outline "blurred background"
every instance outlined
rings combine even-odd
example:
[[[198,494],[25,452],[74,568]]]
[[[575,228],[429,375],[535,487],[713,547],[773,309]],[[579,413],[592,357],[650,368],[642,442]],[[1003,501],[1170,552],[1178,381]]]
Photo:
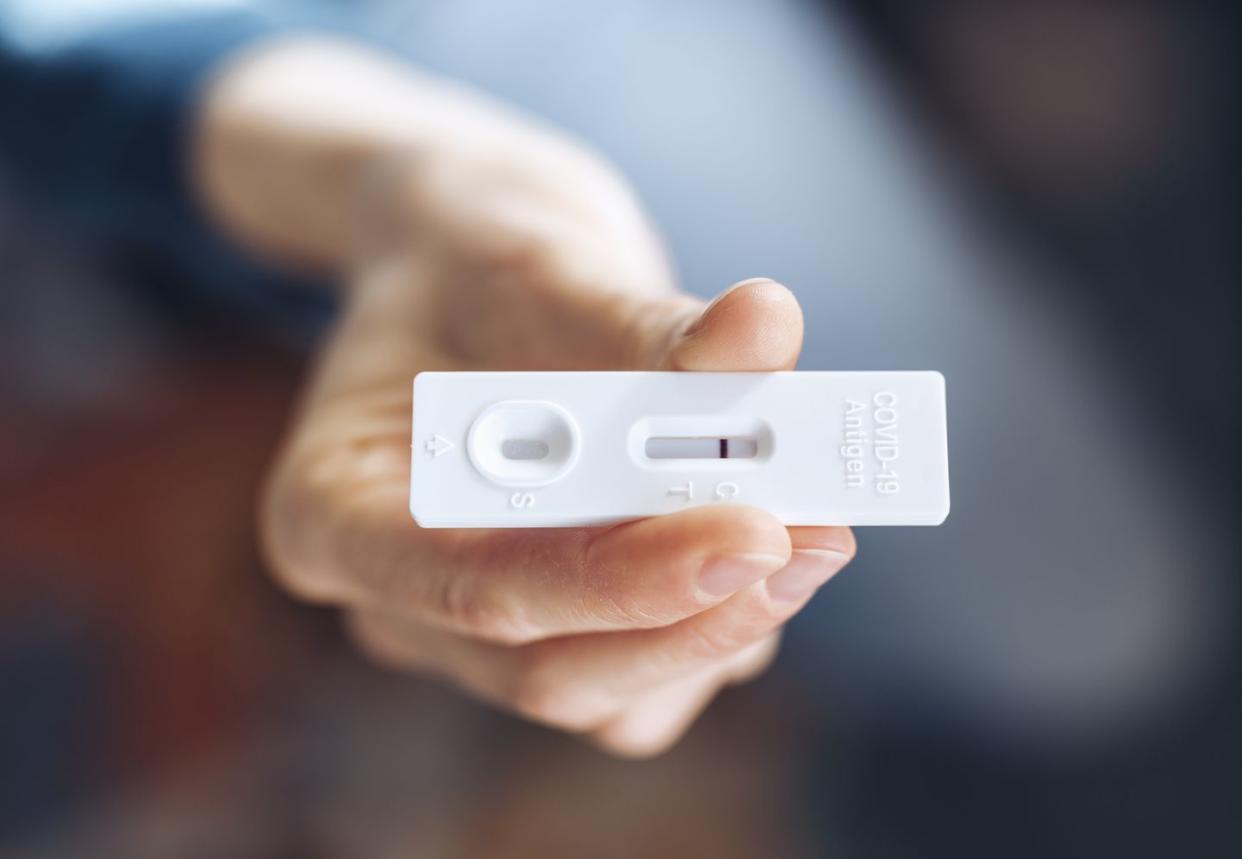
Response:
[[[1235,856],[1242,850],[1239,565],[1236,171],[1236,15],[1228,4],[1001,0],[703,0],[594,3],[577,0],[347,0],[267,4],[283,15],[336,16],[399,45],[419,65],[485,88],[587,138],[627,172],[663,230],[687,288],[706,296],[745,276],[767,274],[792,286],[808,314],[803,369],[940,369],[948,379],[954,509],[943,528],[862,530],[859,559],[793,622],[776,667],[759,682],[726,693],[677,749],[653,762],[617,762],[570,739],[499,715],[431,682],[384,673],[348,650],[332,613],[293,604],[266,579],[254,545],[253,498],[310,354],[307,343],[260,328],[224,324],[184,296],[162,301],[151,285],[184,275],[130,251],[96,247],[24,204],[0,164],[0,845],[5,855],[252,856]],[[0,3],[4,25],[42,39],[88,25],[105,3]]]

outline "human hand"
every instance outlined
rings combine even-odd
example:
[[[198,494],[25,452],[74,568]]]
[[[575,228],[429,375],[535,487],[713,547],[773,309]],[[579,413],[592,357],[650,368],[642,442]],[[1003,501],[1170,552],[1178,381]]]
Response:
[[[670,746],[722,687],[755,675],[772,659],[781,626],[854,554],[854,541],[848,528],[786,528],[762,510],[719,504],[606,528],[424,531],[408,514],[411,378],[422,370],[776,370],[793,368],[802,343],[802,318],[797,302],[786,288],[762,278],[738,284],[709,306],[677,291],[660,246],[628,187],[606,163],[573,141],[453,89],[417,96],[451,120],[446,133],[420,133],[414,146],[391,147],[373,160],[371,188],[357,211],[365,228],[354,242],[343,314],[318,366],[269,483],[261,516],[264,541],[277,578],[300,598],[341,606],[359,646],[383,663],[447,678],[476,695],[539,722],[578,733],[619,754],[651,754]]]

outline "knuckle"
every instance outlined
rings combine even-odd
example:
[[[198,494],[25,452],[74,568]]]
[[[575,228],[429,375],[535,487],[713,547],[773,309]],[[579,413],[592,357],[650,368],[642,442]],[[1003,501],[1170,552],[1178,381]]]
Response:
[[[633,566],[626,560],[617,560],[610,551],[607,557],[599,557],[596,544],[587,544],[581,551],[576,564],[583,572],[580,580],[589,583],[584,613],[609,628],[647,629],[664,626],[680,620],[697,609],[698,603],[690,592],[658,583],[643,573],[640,566]]]
[[[341,591],[328,577],[317,574],[305,567],[293,564],[274,561],[269,564],[272,578],[277,585],[297,600],[315,605],[326,605],[335,604],[341,601]]]
[[[763,595],[763,582],[739,592],[731,599],[728,614],[708,613],[700,620],[687,625],[688,639],[687,645],[691,655],[696,659],[713,660],[730,656],[751,645],[768,633],[780,622],[782,616]]]
[[[261,551],[275,582],[296,598],[313,603],[337,602],[342,595],[332,576],[328,575],[308,538],[313,529],[306,527],[311,514],[308,494],[301,485],[300,470],[287,458],[278,464],[262,490],[258,511],[257,527]]]
[[[733,629],[727,626],[709,623],[695,623],[688,628],[688,640],[687,645],[690,655],[696,659],[705,660],[712,660],[730,655],[745,644],[745,639]]]
[[[503,241],[494,240],[481,247],[477,257],[480,270],[487,279],[488,292],[492,298],[500,291],[507,290],[516,295],[526,290],[538,290],[555,280],[558,272],[557,262],[560,251],[557,235],[545,224],[527,224],[507,231]]]
[[[364,512],[389,481],[355,439],[304,427],[297,442],[282,454],[261,492],[257,524],[263,551],[276,581],[296,597],[315,603],[359,602],[375,591],[386,597],[400,588],[400,556],[397,546],[378,532]]]
[[[434,611],[452,628],[482,641],[511,646],[527,643],[536,637],[534,631],[528,628],[509,607],[504,605],[486,589],[479,587],[472,575],[462,574],[444,576],[436,594]]]
[[[656,758],[672,749],[681,738],[682,734],[675,728],[671,727],[650,734],[638,735],[625,732],[610,732],[598,735],[592,738],[593,743],[602,750],[617,757],[630,760],[648,760]]]
[[[608,715],[608,708],[585,692],[581,684],[568,682],[554,671],[551,663],[537,655],[520,661],[510,679],[504,694],[504,703],[515,712],[530,720],[566,731],[579,732],[590,730]]]
[[[622,577],[610,577],[604,576],[596,587],[594,595],[599,617],[609,625],[624,628],[645,629],[663,626],[678,619],[681,615],[667,606],[659,605],[653,597],[635,593],[633,584]]]
[[[763,549],[778,554],[788,555],[791,550],[791,543],[788,531],[780,522],[771,516],[758,514],[752,510],[740,510],[720,523],[728,530],[722,539],[732,541],[733,545],[755,551]]]

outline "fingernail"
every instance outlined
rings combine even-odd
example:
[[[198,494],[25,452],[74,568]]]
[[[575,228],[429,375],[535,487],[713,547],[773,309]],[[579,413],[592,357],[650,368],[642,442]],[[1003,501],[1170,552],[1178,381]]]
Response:
[[[849,559],[847,555],[832,550],[807,549],[794,551],[788,564],[766,580],[766,587],[769,595],[774,601],[793,602],[807,597],[845,566]]]
[[[785,566],[786,561],[782,556],[758,553],[750,553],[716,558],[709,561],[703,567],[699,577],[699,587],[706,595],[716,598],[727,596],[759,581]]]

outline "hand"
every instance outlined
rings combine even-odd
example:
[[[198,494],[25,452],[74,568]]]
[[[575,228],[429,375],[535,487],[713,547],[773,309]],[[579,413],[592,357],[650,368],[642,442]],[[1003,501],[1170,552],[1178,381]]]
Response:
[[[278,579],[303,599],[342,606],[360,647],[387,664],[447,678],[478,696],[542,723],[586,735],[607,749],[630,755],[654,754],[675,741],[719,689],[762,671],[775,651],[779,629],[854,553],[853,537],[846,528],[785,528],[763,511],[734,505],[714,505],[607,528],[423,531],[408,516],[411,378],[422,370],[550,370],[557,369],[772,370],[793,368],[803,339],[801,312],[791,292],[767,279],[740,283],[708,306],[677,291],[659,245],[628,189],[612,169],[576,143],[462,94],[447,90],[442,110],[464,134],[424,135],[380,174],[361,210],[368,227],[350,274],[345,307],[268,485],[261,521],[265,543]]]

